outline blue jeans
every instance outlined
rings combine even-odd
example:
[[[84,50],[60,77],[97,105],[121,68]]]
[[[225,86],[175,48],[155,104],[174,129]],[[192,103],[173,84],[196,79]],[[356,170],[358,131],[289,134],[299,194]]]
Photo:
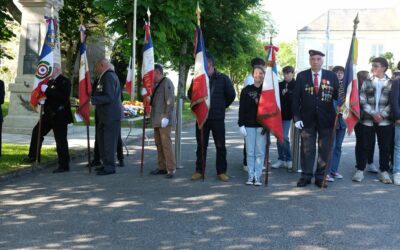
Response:
[[[264,163],[266,147],[266,135],[261,135],[262,127],[254,128],[250,127],[246,127],[247,136],[245,137],[247,154],[247,158],[248,174],[249,178],[255,178],[253,177],[261,178],[262,170]]]
[[[345,135],[346,129],[336,129],[336,134],[333,140],[332,157],[330,164],[330,168],[328,172],[327,171],[328,174],[337,172],[338,170],[339,165],[342,151],[342,143],[344,139]]]
[[[395,127],[395,133],[394,150],[394,158],[393,174],[400,173],[400,125],[396,124]]]
[[[281,144],[278,142],[277,141],[278,156],[278,160],[285,161],[291,161],[291,149],[289,139],[289,133],[291,124],[291,120],[284,120],[282,121],[283,129],[283,144]]]

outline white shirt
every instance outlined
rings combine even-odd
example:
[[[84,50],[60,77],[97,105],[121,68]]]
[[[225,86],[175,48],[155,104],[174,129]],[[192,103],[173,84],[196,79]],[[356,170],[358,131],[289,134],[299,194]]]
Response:
[[[244,81],[244,87],[246,87],[246,86],[254,84],[254,79],[251,73],[249,74],[248,74]]]
[[[321,69],[317,72],[313,72],[311,69],[312,77],[312,81],[314,84],[314,78],[315,78],[314,74],[318,74],[318,86],[320,86],[322,75],[322,69]]]
[[[379,103],[381,95],[383,85],[387,79],[386,80],[386,76],[380,79],[376,77],[374,77],[373,82],[375,86],[376,89],[375,96],[376,101],[375,106],[375,110],[376,112],[380,112],[379,107]]]

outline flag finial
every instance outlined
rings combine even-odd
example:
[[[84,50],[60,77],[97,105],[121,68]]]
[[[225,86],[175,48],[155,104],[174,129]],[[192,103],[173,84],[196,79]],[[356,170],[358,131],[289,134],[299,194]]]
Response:
[[[196,14],[197,16],[197,23],[200,27],[200,20],[201,14],[201,10],[199,6],[199,2],[197,2]]]
[[[353,28],[355,32],[356,28],[357,29],[359,21],[359,16],[358,18],[359,13],[358,12],[353,22],[354,24]]]
[[[150,26],[150,21],[151,13],[148,7],[147,12],[148,20]]]

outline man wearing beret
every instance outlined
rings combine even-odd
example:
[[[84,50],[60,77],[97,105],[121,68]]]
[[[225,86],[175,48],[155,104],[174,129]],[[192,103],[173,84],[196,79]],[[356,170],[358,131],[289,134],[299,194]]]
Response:
[[[319,187],[327,187],[324,182],[325,168],[327,167],[328,155],[331,147],[330,143],[336,114],[332,100],[337,100],[338,92],[338,79],[335,73],[322,69],[324,55],[321,51],[309,50],[309,61],[311,68],[301,72],[297,76],[293,97],[292,108],[296,127],[301,130],[301,160],[302,174],[297,184],[298,187],[303,187],[310,184],[313,176],[315,177],[315,185]],[[313,168],[315,161],[317,135],[318,137],[318,152],[317,167],[314,174]]]

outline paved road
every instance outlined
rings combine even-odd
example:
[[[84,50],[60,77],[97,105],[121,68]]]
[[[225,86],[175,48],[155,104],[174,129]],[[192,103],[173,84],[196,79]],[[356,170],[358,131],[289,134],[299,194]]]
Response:
[[[354,163],[354,137],[346,138],[342,163],[340,169],[345,178],[330,185],[328,189],[322,191],[312,185],[305,188],[296,188],[297,173],[288,173],[284,169],[270,170],[270,185],[266,187],[245,186],[246,174],[241,170],[242,154],[242,139],[237,132],[237,106],[227,114],[227,139],[229,174],[232,178],[229,183],[219,182],[215,176],[215,151],[213,146],[209,151],[205,183],[188,180],[194,170],[195,140],[193,126],[183,130],[183,169],[178,170],[175,179],[168,180],[160,176],[151,176],[147,173],[156,166],[156,153],[153,140],[146,150],[144,177],[139,175],[139,146],[137,141],[130,146],[136,153],[127,157],[128,166],[118,169],[117,174],[109,176],[89,175],[82,159],[73,163],[71,172],[54,175],[49,169],[0,183],[0,249],[66,249],[90,248],[101,249],[399,249],[400,239],[400,215],[399,186],[380,184],[375,174],[368,174],[361,184],[351,182]],[[271,158],[276,159],[276,146],[274,142],[271,149]]]

